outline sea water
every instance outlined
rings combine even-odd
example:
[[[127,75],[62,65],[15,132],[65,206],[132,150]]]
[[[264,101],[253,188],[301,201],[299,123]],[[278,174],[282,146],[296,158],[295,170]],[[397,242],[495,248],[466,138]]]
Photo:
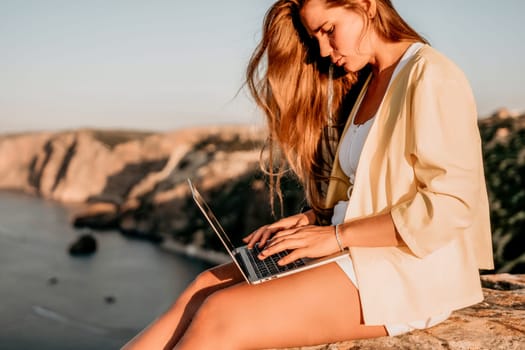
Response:
[[[94,232],[99,247],[96,253],[87,257],[71,257],[67,252],[69,245],[82,234],[70,225],[69,211],[57,203],[42,200],[31,196],[9,192],[0,192],[0,350],[21,349],[91,349],[117,349],[170,306],[176,297],[195,276],[208,266],[204,262],[167,252],[147,242],[130,240],[115,232]]]

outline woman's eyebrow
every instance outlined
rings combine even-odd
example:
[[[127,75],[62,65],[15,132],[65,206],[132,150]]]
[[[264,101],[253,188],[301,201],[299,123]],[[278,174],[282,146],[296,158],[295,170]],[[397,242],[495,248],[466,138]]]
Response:
[[[328,21],[325,21],[325,22],[313,30],[311,31],[308,27],[307,25],[303,24],[306,30],[308,35],[313,39],[315,38],[314,35],[318,33],[327,22],[328,24]]]
[[[327,22],[328,24],[328,21],[325,21],[324,23],[319,26],[315,29],[313,31],[314,34],[318,33]]]

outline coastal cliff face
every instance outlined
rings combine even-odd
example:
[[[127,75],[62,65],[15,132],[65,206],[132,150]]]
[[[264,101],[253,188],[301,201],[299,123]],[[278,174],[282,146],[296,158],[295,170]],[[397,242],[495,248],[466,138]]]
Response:
[[[0,138],[0,187],[14,189],[36,194],[46,198],[64,202],[85,202],[92,196],[103,193],[107,179],[113,174],[120,172],[128,164],[141,164],[141,168],[147,168],[152,161],[161,162],[166,153],[160,146],[158,150],[148,150],[142,139],[147,137],[146,133],[129,133],[129,142],[125,142],[128,135],[119,138],[119,132],[102,132],[83,130],[69,132],[53,133],[40,133],[19,135],[11,135]],[[124,181],[130,182],[129,177],[122,177],[123,182],[119,189],[109,189],[104,192],[110,197],[116,191],[114,198],[123,197],[126,191]],[[133,177],[137,178],[144,174],[136,171]],[[112,142],[105,141],[110,138]]]
[[[274,220],[269,205],[267,186],[259,168],[259,154],[266,136],[264,132],[250,127],[226,127],[189,129],[168,133],[154,133],[123,131],[79,130],[56,133],[41,133],[0,136],[0,188],[22,191],[66,203],[85,203],[74,216],[73,224],[78,227],[89,227],[99,229],[117,229],[127,235],[157,242],[171,241],[197,249],[210,249],[222,251],[220,243],[211,232],[191,198],[186,179],[191,177],[227,230],[239,239],[256,228]],[[303,200],[300,189],[294,181],[285,181],[286,207],[284,213],[292,213],[299,209]]]
[[[0,136],[0,188],[19,190],[62,202],[85,203],[75,215],[72,222],[78,227],[89,227],[99,229],[118,229],[124,234],[170,245],[189,252],[212,250],[222,251],[222,247],[207,225],[191,198],[186,179],[191,177],[216,213],[226,230],[239,239],[258,227],[274,220],[270,209],[266,179],[259,169],[259,154],[265,138],[263,131],[248,127],[232,127],[198,128],[166,133],[153,133],[130,131],[79,130],[57,133],[38,133]],[[486,177],[491,206],[496,265],[499,272],[525,273],[525,116],[511,116],[502,111],[479,122],[483,144]],[[284,180],[285,215],[299,211],[305,204],[301,188],[292,178]]]

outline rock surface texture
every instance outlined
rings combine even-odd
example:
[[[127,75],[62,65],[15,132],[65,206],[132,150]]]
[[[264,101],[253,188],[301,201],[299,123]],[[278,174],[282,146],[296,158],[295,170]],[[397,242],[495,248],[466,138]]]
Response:
[[[426,330],[419,330],[406,334],[394,337],[387,337],[365,340],[351,341],[307,347],[293,348],[293,350],[408,350],[416,349],[421,350],[525,350],[525,275],[517,275],[501,274],[482,276],[485,300],[473,306],[453,312],[450,318],[444,322]]]

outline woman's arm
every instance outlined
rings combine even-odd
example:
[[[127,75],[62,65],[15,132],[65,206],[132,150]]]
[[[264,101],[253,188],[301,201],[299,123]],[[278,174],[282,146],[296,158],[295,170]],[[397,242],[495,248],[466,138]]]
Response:
[[[340,249],[336,239],[335,226],[324,226],[309,225],[300,227],[282,230],[274,234],[271,242],[261,254],[259,258],[263,259],[284,250],[294,250],[278,262],[281,265],[285,265],[298,259],[306,257],[313,258],[326,256],[338,252]],[[379,247],[403,245],[403,241],[396,231],[391,217],[389,213],[360,219],[344,223],[339,225],[339,234],[344,248],[349,247]]]
[[[403,241],[396,229],[390,213],[380,214],[382,215],[373,216],[348,222],[338,225],[338,229],[341,240],[344,247],[380,247],[404,245]]]
[[[476,219],[478,214],[482,191],[486,191],[483,176],[483,164],[475,101],[465,76],[458,68],[447,60],[438,61],[434,60],[421,65],[413,72],[414,82],[409,94],[410,116],[407,127],[410,158],[413,169],[417,191],[413,197],[395,205],[390,212],[395,226],[403,240],[415,256],[422,258],[463,235]]]

